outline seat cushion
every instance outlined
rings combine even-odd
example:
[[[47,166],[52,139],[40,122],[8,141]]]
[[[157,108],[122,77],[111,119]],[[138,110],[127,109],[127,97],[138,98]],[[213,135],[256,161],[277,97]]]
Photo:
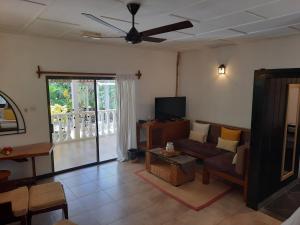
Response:
[[[237,174],[235,170],[235,166],[232,162],[235,154],[230,152],[228,152],[223,154],[209,158],[205,159],[204,162],[205,167],[222,172],[228,173],[229,174],[237,178],[242,179],[243,179],[243,176],[239,174]]]
[[[37,211],[61,205],[66,203],[66,200],[62,184],[58,182],[53,182],[49,183],[32,186],[29,191],[29,210],[32,211]]]
[[[186,154],[190,154],[201,159],[203,159],[215,156],[221,154],[222,154],[226,151],[216,148],[216,144],[210,143],[202,143],[195,141],[187,139],[180,139],[182,140],[178,140],[174,141],[175,150],[176,149],[185,152]]]
[[[11,202],[12,206],[12,210],[15,217],[18,217],[26,215],[28,211],[28,205],[29,197],[28,188],[26,187],[21,187],[19,188],[18,188],[8,192],[0,193],[0,203],[2,203]]]
[[[62,220],[58,222],[53,225],[77,225],[69,220]]]

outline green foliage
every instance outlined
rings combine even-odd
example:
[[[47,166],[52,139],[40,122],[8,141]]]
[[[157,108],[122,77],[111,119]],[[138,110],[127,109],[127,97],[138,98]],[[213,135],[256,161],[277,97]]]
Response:
[[[106,109],[105,104],[105,87],[109,88],[108,89],[109,103],[109,109],[116,109],[116,86],[114,85],[110,85],[106,86],[104,85],[100,85],[98,88],[98,105],[100,110],[102,110]]]
[[[71,90],[71,86],[70,81],[63,81],[65,82],[57,81],[51,81],[49,84],[50,106],[58,105],[66,107],[68,111],[71,111],[72,109],[72,103]]]
[[[114,85],[112,86],[110,86],[109,91],[110,105],[110,109],[116,109],[117,102],[116,95],[116,86]]]
[[[68,112],[72,111],[72,99],[71,80],[51,80],[49,83],[49,92],[51,109],[51,113],[59,113]],[[90,82],[79,82],[77,88],[78,93],[77,93],[79,108],[82,110],[87,109],[91,110],[95,110],[94,89],[94,85],[92,81]],[[109,97],[109,109],[116,109],[116,85],[98,85],[98,105],[100,110],[105,110],[105,86],[107,89],[107,93]]]
[[[67,113],[68,111],[67,107],[66,106],[62,106],[58,104],[53,105],[49,106],[51,107],[51,114],[54,115],[54,114]]]
[[[95,110],[94,90],[94,87],[93,82],[80,82],[78,85],[78,93],[77,95],[80,109],[86,109]]]

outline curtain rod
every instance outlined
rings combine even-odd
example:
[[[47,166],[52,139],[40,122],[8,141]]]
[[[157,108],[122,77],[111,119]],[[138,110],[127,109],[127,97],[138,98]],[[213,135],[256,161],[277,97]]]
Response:
[[[116,75],[116,73],[98,73],[80,72],[70,72],[52,71],[42,71],[40,67],[41,66],[37,66],[37,70],[36,73],[38,74],[38,78],[41,78],[42,75],[48,75],[46,74],[53,75],[64,75],[81,76],[100,76],[111,77],[115,77]],[[135,75],[140,79],[142,75],[139,69],[138,71]]]

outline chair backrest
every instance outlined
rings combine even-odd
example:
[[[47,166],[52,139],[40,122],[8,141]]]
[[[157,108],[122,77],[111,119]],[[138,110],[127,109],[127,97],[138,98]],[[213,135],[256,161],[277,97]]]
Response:
[[[195,122],[199,123],[210,124],[209,132],[208,133],[207,142],[217,144],[218,140],[218,136],[219,138],[221,135],[221,127],[224,127],[230,129],[237,129],[242,131],[241,134],[240,141],[239,145],[244,145],[242,144],[250,143],[251,130],[246,128],[244,128],[236,127],[228,125],[220,124],[204,121],[196,120]]]

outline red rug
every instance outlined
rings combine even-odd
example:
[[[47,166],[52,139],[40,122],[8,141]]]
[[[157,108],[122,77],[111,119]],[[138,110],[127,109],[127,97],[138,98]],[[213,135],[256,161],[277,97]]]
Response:
[[[192,182],[187,183],[178,187],[176,187],[155,176],[144,170],[136,172],[136,173],[140,178],[149,183],[167,195],[171,197],[181,203],[194,210],[198,211],[207,207],[221,198],[233,189],[230,186],[215,179],[210,179],[210,184],[206,185],[202,184],[202,175],[199,173],[196,174],[196,179]]]

